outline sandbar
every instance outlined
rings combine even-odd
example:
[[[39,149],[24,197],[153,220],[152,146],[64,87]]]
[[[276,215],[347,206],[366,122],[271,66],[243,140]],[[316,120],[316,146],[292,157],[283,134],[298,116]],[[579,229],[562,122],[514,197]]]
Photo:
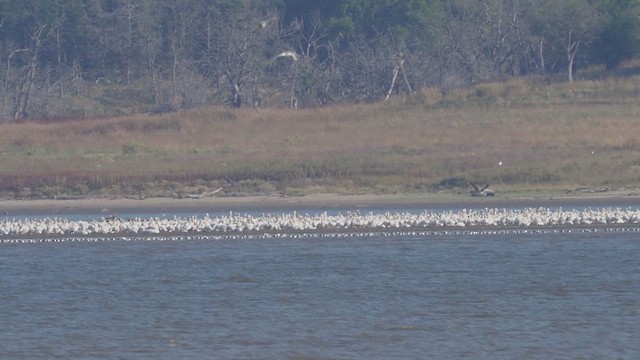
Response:
[[[559,195],[512,194],[490,197],[472,197],[466,194],[457,194],[421,193],[346,195],[325,193],[300,196],[265,195],[249,196],[220,196],[196,198],[149,198],[139,199],[119,197],[105,198],[92,197],[72,199],[34,199],[22,200],[8,199],[0,200],[0,216],[24,216],[43,215],[48,216],[82,214],[88,214],[183,213],[228,212],[258,211],[263,212],[275,211],[334,210],[358,210],[365,211],[369,209],[438,209],[528,207],[640,207],[640,192],[636,190],[631,191],[619,190],[603,193]]]

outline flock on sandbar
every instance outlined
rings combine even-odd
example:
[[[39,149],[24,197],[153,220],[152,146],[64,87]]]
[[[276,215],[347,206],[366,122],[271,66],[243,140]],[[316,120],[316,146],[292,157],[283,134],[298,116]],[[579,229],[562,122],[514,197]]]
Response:
[[[227,215],[211,217],[207,214],[203,218],[198,216],[165,218],[164,217],[136,218],[105,217],[93,220],[71,220],[57,217],[40,219],[13,219],[7,218],[0,220],[0,241],[8,243],[10,239],[42,237],[47,238],[66,237],[85,238],[107,236],[196,235],[200,234],[217,235],[233,234],[322,233],[356,231],[360,232],[459,229],[538,228],[544,227],[627,226],[640,223],[640,210],[615,208],[571,210],[540,208],[512,209],[492,209],[484,209],[412,213],[408,212],[360,213],[359,211],[342,214],[331,215],[326,212],[313,215],[296,213],[252,215],[232,212]]]

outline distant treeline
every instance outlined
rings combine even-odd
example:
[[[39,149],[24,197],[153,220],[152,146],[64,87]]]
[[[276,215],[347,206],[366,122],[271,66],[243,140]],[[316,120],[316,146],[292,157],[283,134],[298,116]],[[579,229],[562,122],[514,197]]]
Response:
[[[399,93],[410,93],[426,88],[436,88],[443,92],[471,84],[514,77],[544,74],[560,74],[572,82],[577,68],[602,64],[611,69],[636,56],[640,47],[640,0],[251,0],[0,0],[0,120],[93,116],[140,112],[172,111],[209,104],[237,107],[306,107],[360,101],[375,101]]]

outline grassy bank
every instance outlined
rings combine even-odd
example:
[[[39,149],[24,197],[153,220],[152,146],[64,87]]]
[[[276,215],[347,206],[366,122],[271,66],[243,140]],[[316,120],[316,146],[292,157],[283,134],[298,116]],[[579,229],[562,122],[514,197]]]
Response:
[[[277,193],[291,195],[318,192],[356,193],[428,192],[466,192],[468,181],[491,184],[499,193],[527,190],[558,191],[583,187],[636,188],[640,178],[640,76],[568,84],[542,85],[531,79],[521,79],[499,84],[485,84],[443,96],[437,91],[426,90],[412,97],[396,98],[384,103],[301,110],[264,109],[260,110],[212,108],[160,115],[138,115],[129,117],[36,122],[7,123],[0,125],[0,196],[7,198],[43,198],[80,195],[179,196],[205,193],[223,187],[216,195],[272,194]]]

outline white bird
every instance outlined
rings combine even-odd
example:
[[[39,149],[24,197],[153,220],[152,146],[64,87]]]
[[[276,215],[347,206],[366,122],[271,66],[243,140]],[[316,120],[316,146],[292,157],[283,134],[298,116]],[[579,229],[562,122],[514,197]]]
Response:
[[[291,51],[284,51],[276,56],[275,59],[285,57],[289,57],[296,61],[298,60],[298,56],[295,52]]]

